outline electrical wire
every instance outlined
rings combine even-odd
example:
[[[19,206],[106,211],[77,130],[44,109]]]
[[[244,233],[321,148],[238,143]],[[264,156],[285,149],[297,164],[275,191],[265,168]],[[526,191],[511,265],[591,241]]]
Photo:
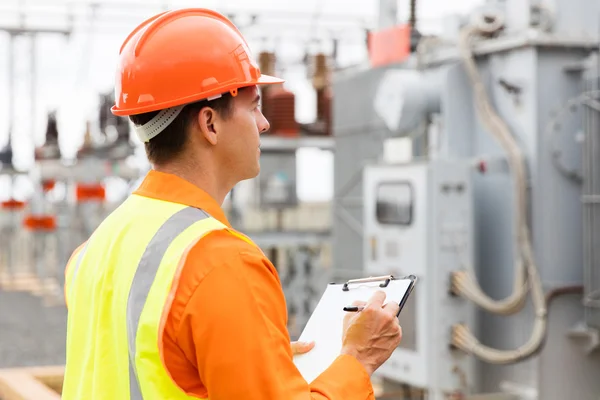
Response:
[[[529,232],[526,219],[527,197],[525,163],[519,147],[506,124],[491,106],[486,90],[479,73],[471,51],[471,37],[482,34],[490,34],[500,29],[503,25],[501,17],[487,18],[481,16],[474,24],[465,28],[461,33],[459,41],[460,53],[473,88],[476,109],[485,127],[499,143],[506,153],[510,171],[513,177],[513,186],[515,205],[513,231],[516,259],[514,269],[514,281],[512,293],[506,298],[499,301],[491,298],[485,294],[478,283],[473,265],[467,265],[468,269],[456,273],[453,278],[454,289],[462,295],[488,311],[503,315],[514,314],[523,308],[528,290],[526,279],[526,266],[528,260],[524,261],[524,252],[530,253]]]
[[[472,301],[479,306],[489,311],[501,314],[511,314],[522,309],[529,288],[535,312],[535,319],[532,334],[525,344],[513,350],[499,350],[483,345],[474,336],[466,325],[458,325],[453,328],[452,343],[457,347],[472,354],[485,361],[495,364],[508,364],[520,361],[537,354],[543,344],[547,327],[547,315],[545,298],[540,278],[533,254],[529,228],[527,222],[527,195],[525,163],[521,150],[506,123],[493,109],[473,56],[471,48],[471,39],[477,36],[491,36],[504,27],[504,21],[501,14],[486,13],[478,15],[475,22],[463,29],[460,36],[459,45],[460,54],[465,66],[475,97],[474,101],[479,117],[488,131],[506,152],[509,169],[513,178],[513,187],[515,203],[513,234],[515,242],[516,255],[513,293],[507,298],[501,301],[494,300],[485,294],[479,285],[472,266],[456,274],[453,278],[454,289],[462,296]]]

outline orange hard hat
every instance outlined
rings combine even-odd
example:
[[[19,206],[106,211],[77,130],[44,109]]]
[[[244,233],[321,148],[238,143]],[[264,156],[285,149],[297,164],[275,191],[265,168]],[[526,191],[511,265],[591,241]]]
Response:
[[[239,88],[256,85],[281,83],[285,81],[271,76],[262,75],[258,66],[252,57],[246,41],[234,24],[223,15],[212,10],[197,8],[189,8],[160,13],[145,21],[130,33],[121,47],[115,89],[115,104],[111,109],[114,115],[125,116],[167,109],[202,100],[215,98],[229,91],[235,97]]]

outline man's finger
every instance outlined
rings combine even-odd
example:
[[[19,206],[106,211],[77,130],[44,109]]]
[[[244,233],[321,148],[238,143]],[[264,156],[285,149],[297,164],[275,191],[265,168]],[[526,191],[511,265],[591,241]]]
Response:
[[[351,306],[365,306],[368,304],[364,301],[358,300],[356,300],[351,303]]]
[[[315,342],[311,342],[291,342],[291,346],[293,355],[303,354],[309,352],[315,346]]]
[[[367,303],[367,307],[377,308],[381,308],[386,297],[386,293],[378,289],[371,297]]]
[[[386,312],[395,316],[397,315],[400,309],[399,304],[396,304],[398,303],[391,301],[393,302],[388,302],[383,308]]]

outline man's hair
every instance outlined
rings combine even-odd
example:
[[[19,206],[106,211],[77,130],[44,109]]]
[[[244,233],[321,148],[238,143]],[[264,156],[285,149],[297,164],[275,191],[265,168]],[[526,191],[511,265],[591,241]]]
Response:
[[[163,164],[171,161],[178,157],[184,150],[190,134],[190,128],[197,123],[197,116],[201,109],[208,106],[212,108],[216,111],[224,118],[228,118],[232,111],[232,102],[233,98],[230,93],[225,93],[219,98],[210,101],[204,100],[186,105],[182,110],[175,120],[156,136],[145,143],[145,150],[149,161],[153,164]],[[147,113],[132,115],[128,118],[136,125],[142,125],[148,122],[159,113],[159,110]]]

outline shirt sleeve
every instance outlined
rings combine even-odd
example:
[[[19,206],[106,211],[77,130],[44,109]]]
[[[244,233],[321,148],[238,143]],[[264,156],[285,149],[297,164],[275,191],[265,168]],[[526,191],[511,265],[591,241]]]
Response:
[[[213,249],[210,257],[206,257],[206,252],[197,255],[194,248],[189,252],[184,268],[195,268],[195,263],[202,262],[201,267],[207,272],[192,294],[183,314],[176,332],[176,339],[186,356],[196,367],[211,400],[240,399],[252,400],[265,399],[325,399],[366,400],[375,398],[369,375],[355,357],[340,355],[325,372],[308,384],[294,365],[287,326],[287,315],[285,299],[276,270],[266,257],[256,249],[248,245],[236,248]]]

